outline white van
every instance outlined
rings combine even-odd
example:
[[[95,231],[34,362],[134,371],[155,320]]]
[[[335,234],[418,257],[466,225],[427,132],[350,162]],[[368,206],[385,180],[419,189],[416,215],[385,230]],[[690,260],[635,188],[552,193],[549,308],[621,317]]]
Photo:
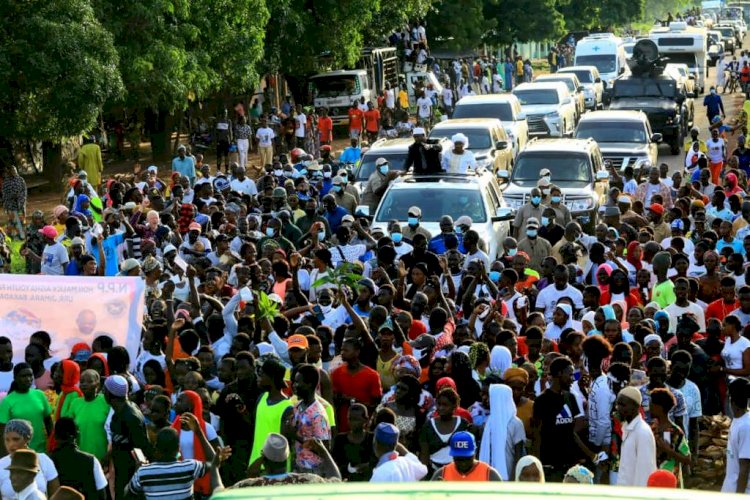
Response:
[[[606,82],[607,89],[611,88],[613,81],[619,76],[630,71],[627,62],[627,57],[622,40],[611,33],[599,33],[590,35],[578,41],[575,51],[575,66],[596,66],[601,76],[603,82]]]

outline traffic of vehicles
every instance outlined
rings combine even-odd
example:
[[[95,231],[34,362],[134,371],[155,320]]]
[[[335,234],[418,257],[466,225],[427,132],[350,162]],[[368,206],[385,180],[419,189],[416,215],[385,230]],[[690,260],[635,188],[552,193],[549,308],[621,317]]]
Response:
[[[588,34],[577,42],[574,65],[559,69],[555,74],[537,76],[533,82],[518,84],[508,93],[465,96],[456,103],[451,118],[437,123],[428,134],[433,147],[452,148],[451,137],[460,132],[468,137],[468,149],[475,154],[477,169],[466,174],[415,175],[407,172],[388,188],[374,211],[364,210],[376,226],[385,226],[392,220],[403,220],[415,197],[422,200],[424,225],[437,227],[442,214],[465,213],[470,206],[472,219],[482,238],[496,246],[499,236],[509,234],[508,218],[525,203],[547,167],[551,172],[550,181],[561,189],[563,202],[582,225],[593,230],[609,186],[610,168],[621,173],[630,166],[635,172],[657,165],[659,145],[667,145],[672,154],[678,154],[695,118],[694,100],[706,90],[709,61],[714,64],[721,53],[731,52],[741,45],[746,30],[745,11],[736,6],[739,18],[730,21],[718,15],[707,17],[700,23],[673,22],[653,27],[648,36],[624,40],[610,33]],[[403,170],[411,139],[385,139],[372,143],[355,170],[355,182],[363,189],[379,158],[388,159],[391,169]],[[503,251],[492,245],[491,257]]]

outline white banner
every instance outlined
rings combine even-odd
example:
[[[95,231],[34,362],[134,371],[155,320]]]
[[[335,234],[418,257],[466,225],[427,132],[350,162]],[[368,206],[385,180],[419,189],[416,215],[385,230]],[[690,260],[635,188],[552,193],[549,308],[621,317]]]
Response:
[[[32,333],[41,330],[48,332],[52,340],[51,354],[61,359],[69,358],[72,346],[83,341],[90,346],[95,338],[101,335],[107,335],[113,339],[115,346],[125,346],[130,355],[131,363],[135,362],[139,347],[144,310],[145,282],[139,277],[92,277],[25,275],[0,274],[0,336],[7,336],[12,340],[15,362],[23,361],[25,348]]]

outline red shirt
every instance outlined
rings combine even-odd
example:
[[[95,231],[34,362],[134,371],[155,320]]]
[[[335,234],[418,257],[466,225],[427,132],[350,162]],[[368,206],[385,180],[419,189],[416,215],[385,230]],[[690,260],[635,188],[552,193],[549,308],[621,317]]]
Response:
[[[705,319],[707,323],[710,318],[715,318],[721,321],[733,311],[740,307],[740,302],[736,298],[733,304],[726,304],[723,298],[714,301],[709,304],[705,312]]]
[[[420,320],[413,320],[409,331],[407,335],[410,340],[414,340],[422,334],[426,333],[427,331],[426,325]]]
[[[362,125],[364,117],[364,113],[359,109],[353,108],[354,109],[349,109],[348,113],[349,121],[349,130],[362,130]]]
[[[332,135],[333,125],[332,120],[329,116],[324,117],[320,116],[318,120],[318,127],[320,134],[320,142],[332,142]]]
[[[366,131],[375,133],[378,132],[379,128],[380,112],[376,109],[372,109],[364,112],[364,116],[366,121]]]
[[[343,433],[349,430],[348,418],[349,400],[354,400],[367,406],[373,408],[379,403],[383,395],[380,378],[378,372],[371,368],[363,365],[356,373],[350,373],[348,366],[344,364],[333,371],[331,375],[332,386],[335,397],[348,400],[338,405],[337,410],[336,421],[338,432]]]

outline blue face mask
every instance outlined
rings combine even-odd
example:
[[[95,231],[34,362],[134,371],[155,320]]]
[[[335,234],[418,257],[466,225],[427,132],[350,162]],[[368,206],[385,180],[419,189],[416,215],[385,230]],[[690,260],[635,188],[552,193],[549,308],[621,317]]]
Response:
[[[537,236],[537,230],[533,229],[528,229],[526,232],[527,236],[530,238],[536,238]]]
[[[389,166],[387,165],[383,165],[379,167],[379,170],[381,174],[385,175],[387,174],[389,170]]]
[[[551,202],[554,203],[559,203],[561,201],[561,197],[559,196],[552,196],[551,198]]]
[[[458,226],[456,226],[455,229],[455,233],[458,235],[462,234],[462,229]]]
[[[318,241],[321,242],[325,240],[326,233],[324,232],[326,231],[320,231],[322,232],[318,232]]]
[[[273,237],[275,233],[274,229],[270,227],[267,227],[265,231],[266,235],[269,237]]]
[[[303,169],[299,171],[299,173],[302,177],[303,176],[307,175],[307,170],[305,169]]]
[[[409,226],[417,226],[419,222],[418,218],[416,217],[408,217],[407,221]]]
[[[399,243],[401,242],[403,238],[403,234],[401,233],[391,233],[391,238],[394,243]]]
[[[499,281],[501,273],[498,271],[490,271],[488,274],[489,277],[491,281],[496,283]]]
[[[517,252],[517,248],[511,248],[506,251],[507,255],[511,257],[515,256]]]
[[[544,217],[541,217],[541,222],[542,226],[547,226],[549,223],[549,219],[550,218],[542,216]]]
[[[534,196],[530,198],[533,205],[539,205],[541,202],[541,197],[539,196]]]
[[[340,193],[343,189],[343,187],[339,185],[334,185],[333,188],[334,191],[338,193]]]

